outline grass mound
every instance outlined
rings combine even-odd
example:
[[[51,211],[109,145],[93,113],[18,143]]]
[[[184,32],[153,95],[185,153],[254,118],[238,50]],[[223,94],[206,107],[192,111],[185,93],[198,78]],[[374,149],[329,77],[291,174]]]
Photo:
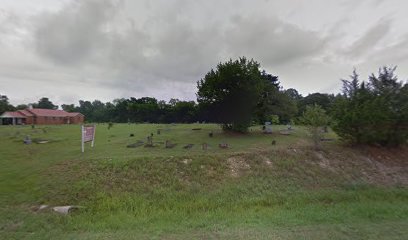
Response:
[[[130,128],[140,140],[159,126],[153,125],[118,125],[108,130],[99,128],[94,150],[87,147],[85,153],[81,154],[76,132],[71,129],[76,126],[49,127],[47,132],[32,133],[34,137],[46,139],[65,139],[51,144],[39,144],[25,145],[8,138],[0,148],[3,155],[0,182],[4,195],[0,200],[0,235],[4,239],[10,238],[107,239],[111,238],[132,239],[156,238],[175,239],[207,238],[268,239],[273,235],[278,239],[296,239],[300,237],[322,239],[331,236],[335,239],[367,237],[377,239],[387,236],[391,239],[403,239],[408,230],[408,191],[406,149],[395,151],[372,148],[354,149],[342,146],[337,142],[326,142],[323,151],[316,152],[310,146],[305,133],[300,130],[288,137],[279,134],[265,135],[255,129],[250,135],[225,136],[213,125],[199,125],[202,131],[191,131],[194,126],[174,125],[167,131],[163,131],[154,141],[170,140],[181,144],[168,150],[164,147],[130,149],[125,147],[134,139],[129,139]],[[84,208],[67,216],[61,216],[51,212],[31,211],[32,207],[40,205],[78,205]],[[210,148],[206,150],[196,147],[187,150],[182,147],[193,142],[198,145],[204,138],[214,147],[220,142],[229,142],[231,149]],[[8,136],[13,128],[0,128],[0,133]],[[23,134],[30,133],[30,129],[18,129]],[[209,131],[216,133],[211,139],[207,135]],[[276,139],[278,144],[270,145],[271,139]],[[393,225],[395,231],[386,235]]]

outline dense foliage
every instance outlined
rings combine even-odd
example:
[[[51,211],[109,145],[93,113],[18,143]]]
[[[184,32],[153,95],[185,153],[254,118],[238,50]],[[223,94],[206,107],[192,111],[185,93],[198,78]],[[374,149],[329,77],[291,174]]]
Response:
[[[394,72],[396,68],[383,67],[379,71],[377,76],[372,74],[366,82],[359,82],[358,75],[355,70],[351,76],[351,80],[343,80],[343,92],[342,96],[338,97],[333,108],[333,114],[335,120],[334,130],[344,139],[357,144],[371,144],[390,145],[394,146],[406,143],[408,139],[408,84],[400,82]]]
[[[86,120],[90,122],[113,122],[126,123],[124,122],[135,123],[149,122],[152,123],[189,123],[197,121],[197,104],[193,101],[181,101],[177,99],[172,99],[168,102],[158,100],[150,97],[134,98],[133,97],[129,99],[115,99],[112,103],[110,102],[104,103],[98,100],[92,102],[80,100],[78,108],[73,105],[62,105],[62,108],[67,111],[77,111],[82,113],[86,116]]]
[[[0,93],[0,114],[1,114],[7,111],[12,111],[16,109],[9,103],[9,100],[7,96],[5,95],[1,95]]]
[[[220,123],[225,130],[245,132],[251,124],[262,124],[266,122],[285,124],[293,121],[317,128],[321,127],[321,123],[317,125],[309,121],[314,114],[325,119],[326,112],[331,118],[331,124],[338,135],[343,139],[355,144],[375,144],[391,146],[395,146],[407,143],[408,137],[408,83],[399,81],[395,73],[396,68],[382,67],[376,75],[372,74],[367,81],[360,81],[358,74],[354,70],[350,80],[343,80],[343,93],[337,95],[315,92],[303,97],[295,88],[285,89],[280,85],[279,77],[260,70],[259,62],[242,57],[237,60],[230,60],[224,63],[219,63],[215,69],[207,73],[204,78],[197,82],[197,102],[172,99],[168,102],[150,97],[132,98],[127,99],[123,98],[104,103],[98,100],[90,101],[80,100],[78,106],[71,104],[62,104],[61,109],[70,112],[80,112],[85,115],[88,122],[171,123],[180,123],[207,122]],[[36,108],[58,109],[47,97],[41,98],[37,103],[21,104],[15,107],[10,104],[7,96],[0,94],[0,113],[26,108],[30,105]]]
[[[253,60],[248,60],[244,57],[234,61],[230,60],[227,62],[218,64],[215,70],[208,72],[204,78],[197,82],[198,91],[197,96],[197,100],[204,115],[208,121],[215,122],[222,124],[224,130],[230,130],[240,132],[246,132],[252,121],[253,122],[261,123],[272,120],[273,116],[277,116],[283,121],[288,122],[296,114],[297,110],[295,102],[285,92],[281,90],[277,76],[272,75],[260,70],[260,64]]]
[[[298,101],[299,114],[301,115],[306,109],[307,106],[318,105],[322,107],[326,112],[331,112],[335,97],[333,94],[317,93],[312,93],[305,97],[300,98]]]
[[[316,105],[310,105],[306,106],[305,112],[304,112],[302,117],[301,118],[302,123],[307,127],[314,143],[316,149],[320,149],[320,144],[324,127],[326,127],[327,126],[329,122],[329,118],[324,109],[319,105],[314,104]]]
[[[39,103],[35,103],[31,104],[33,108],[50,109],[58,109],[58,105],[54,105],[48,98],[44,97],[42,98],[37,102]]]
[[[242,132],[246,132],[250,125],[256,106],[261,99],[261,95],[263,92],[265,80],[262,77],[259,69],[260,65],[253,60],[248,60],[245,58],[241,58],[235,61],[230,60],[225,63],[221,63],[217,65],[216,70],[212,70],[206,74],[204,78],[197,82],[197,89],[198,87],[197,98],[198,102],[207,113],[208,120],[222,124],[224,130],[230,130]]]
[[[257,105],[255,111],[255,119],[259,124],[263,124],[266,122],[274,122],[277,124],[282,123],[286,123],[290,122],[293,117],[297,114],[297,108],[296,101],[285,91],[281,87],[277,76],[274,76],[263,71],[261,74],[263,81],[263,88],[261,94],[260,100]],[[279,119],[276,123],[276,117]]]

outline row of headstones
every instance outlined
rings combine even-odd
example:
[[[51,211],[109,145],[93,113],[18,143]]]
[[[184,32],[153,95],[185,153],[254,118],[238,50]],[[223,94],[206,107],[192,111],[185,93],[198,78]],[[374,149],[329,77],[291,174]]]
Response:
[[[157,135],[160,135],[161,133],[161,129],[157,129]],[[209,134],[209,137],[213,137],[213,133],[212,130]],[[194,130],[201,130],[201,128],[193,128],[195,129],[191,129]],[[153,133],[151,133],[151,136],[153,136]]]
[[[127,145],[128,148],[135,148],[144,145],[144,147],[155,147],[152,136],[148,136],[147,139],[146,143],[140,140],[137,142],[136,143]],[[170,140],[166,140],[164,144],[165,144],[165,148],[173,148],[177,145],[176,143],[172,143]],[[224,149],[229,148],[229,144],[227,143],[223,143],[219,144],[219,148],[220,148]],[[207,143],[204,143],[200,145],[203,150],[207,150],[209,147],[209,145]],[[195,145],[193,144],[188,144],[182,147],[185,149],[190,149]]]
[[[172,142],[168,140],[166,140],[165,143],[165,148],[172,148],[176,146],[178,144]],[[147,138],[147,142],[145,146],[148,147],[153,147],[153,140],[152,136],[148,136]],[[229,145],[226,143],[222,143],[218,145],[220,146],[219,147],[224,149],[229,148]],[[201,146],[203,150],[207,150],[209,146],[207,143],[203,143]],[[182,147],[185,149],[190,149],[195,145],[193,144],[188,144]]]
[[[151,135],[147,137],[147,141],[149,142],[153,141],[152,140],[151,138],[155,135],[152,133],[149,134]],[[157,131],[157,135],[160,135],[161,131],[159,128]],[[212,131],[208,134],[210,136],[208,137],[213,137],[213,133]],[[129,137],[133,137],[135,136],[132,132],[129,136]],[[150,137],[150,141],[149,140]]]
[[[28,145],[32,143],[33,142],[39,144],[43,143],[47,143],[51,140],[44,139],[34,138],[36,139],[31,139],[30,135],[26,135],[23,140],[23,143]]]
[[[263,133],[268,134],[272,134],[272,123],[270,122],[265,122],[265,123],[262,127]],[[290,135],[293,129],[292,128],[291,124],[288,124],[287,126],[287,130],[279,130],[280,134],[285,135]]]
[[[153,138],[154,134],[150,132],[150,136],[147,136],[147,140],[146,145],[143,141],[139,141],[136,143],[127,145],[128,148],[133,148],[138,147],[143,145],[146,147],[154,147]],[[165,142],[165,148],[172,148],[176,146],[177,144],[175,143],[171,143],[171,141],[167,140]],[[221,143],[220,145],[219,143],[219,148],[223,148],[224,149],[229,148],[229,145],[226,143]],[[209,146],[207,143],[203,143],[201,146],[201,147],[203,150],[207,150]],[[193,144],[188,144],[182,147],[185,149],[190,149],[195,145]],[[157,135],[160,135],[161,133],[161,129],[157,129]],[[208,137],[213,137],[213,132],[211,131],[208,135],[210,136]],[[130,137],[134,137],[134,134],[130,134]],[[192,129],[195,130],[201,130],[201,128],[197,129]]]

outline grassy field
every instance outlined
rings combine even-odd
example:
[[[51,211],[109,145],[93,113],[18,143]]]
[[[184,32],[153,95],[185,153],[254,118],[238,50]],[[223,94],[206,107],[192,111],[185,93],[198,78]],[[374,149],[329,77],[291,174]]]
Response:
[[[408,232],[408,149],[351,148],[342,145],[333,133],[328,134],[334,141],[324,142],[322,151],[314,151],[305,130],[296,126],[293,133],[287,136],[277,133],[286,126],[276,126],[272,135],[262,134],[260,127],[255,127],[246,135],[222,133],[218,125],[206,124],[183,124],[171,125],[149,124],[116,124],[109,130],[105,124],[97,125],[95,148],[86,145],[85,153],[81,153],[80,126],[38,126],[32,130],[30,126],[0,126],[0,239],[329,239],[406,239]],[[49,210],[36,210],[42,204],[53,206],[68,205],[79,205],[85,207],[64,216]],[[128,144],[144,141],[153,132],[154,147],[126,148]],[[24,145],[22,141],[27,134],[34,139],[50,140],[48,143]],[[166,149],[163,144],[167,140],[177,144],[174,148]],[[219,149],[218,143],[229,143],[229,149]],[[209,143],[209,148],[205,151],[201,147],[201,143]],[[188,144],[195,144],[190,150],[182,148]],[[211,139],[208,135],[211,131],[215,134]],[[161,134],[157,136],[157,129],[161,129]]]

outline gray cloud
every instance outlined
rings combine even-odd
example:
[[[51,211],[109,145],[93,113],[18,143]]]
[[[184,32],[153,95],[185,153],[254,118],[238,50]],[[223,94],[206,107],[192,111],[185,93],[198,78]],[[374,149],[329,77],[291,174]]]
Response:
[[[397,65],[399,64],[403,66],[408,63],[408,34],[406,34],[403,36],[396,42],[386,46],[376,51],[371,52],[368,58],[372,60],[372,62],[378,66],[391,65]]]
[[[55,13],[45,14],[38,19],[38,24],[35,29],[34,36],[36,48],[39,54],[59,63],[64,64],[78,63],[84,60],[89,60],[90,55],[98,54],[97,52],[104,49],[109,32],[109,21],[114,17],[115,13],[116,3],[108,0],[101,0],[99,1],[93,0],[91,1],[75,1],[66,5],[63,9]]]
[[[243,18],[236,15],[232,27],[226,31],[226,48],[229,54],[233,56],[247,55],[255,57],[268,66],[275,66],[288,63],[295,60],[298,61],[306,57],[311,57],[322,52],[325,47],[325,40],[315,32],[304,30],[294,25],[282,21],[274,17],[250,16]]]
[[[402,10],[405,2],[400,0],[398,5],[386,5],[376,0],[364,0],[355,5],[353,1],[340,1],[314,0],[309,3],[280,0],[274,1],[254,0],[196,1],[178,0],[174,1],[86,0],[62,0],[49,8],[36,4],[42,11],[29,14],[26,7],[21,12],[0,8],[0,54],[9,57],[0,59],[0,86],[10,98],[23,99],[37,86],[47,86],[39,94],[52,94],[56,102],[82,98],[98,98],[106,101],[118,97],[139,97],[148,95],[160,98],[176,97],[194,99],[195,83],[220,62],[243,55],[261,62],[262,67],[279,76],[284,87],[294,87],[305,93],[319,91],[338,91],[341,77],[348,76],[354,66],[364,70],[377,69],[379,64],[407,64],[407,31],[404,23],[408,18]],[[30,0],[22,0],[14,7],[33,6]],[[320,9],[317,15],[316,6]],[[10,0],[9,4],[17,4]]]
[[[251,15],[241,17],[236,15],[223,22],[215,22],[198,27],[188,18],[177,18],[170,20],[172,14],[181,15],[180,8],[172,8],[163,15],[156,17],[155,21],[149,21],[145,24],[145,28],[138,28],[133,24],[123,24],[119,29],[114,27],[117,19],[113,18],[120,10],[117,4],[107,1],[87,1],[68,4],[65,9],[41,18],[40,23],[35,32],[35,42],[38,52],[43,56],[60,64],[67,64],[84,63],[89,65],[98,64],[102,67],[112,69],[111,74],[117,73],[123,80],[135,81],[146,78],[156,81],[189,81],[196,80],[218,62],[231,57],[247,56],[256,58],[270,66],[280,64],[317,54],[324,48],[324,40],[315,32],[303,30],[296,26],[282,21],[277,18]],[[186,4],[183,0],[179,4]],[[171,9],[178,9],[174,13]],[[150,29],[159,29],[151,32]],[[130,23],[137,20],[131,19]]]
[[[375,50],[375,47],[379,44],[381,40],[385,38],[390,31],[392,24],[393,23],[389,20],[381,20],[379,23],[372,27],[362,36],[356,41],[347,49],[346,53],[352,57],[360,57],[367,53],[368,52]]]

